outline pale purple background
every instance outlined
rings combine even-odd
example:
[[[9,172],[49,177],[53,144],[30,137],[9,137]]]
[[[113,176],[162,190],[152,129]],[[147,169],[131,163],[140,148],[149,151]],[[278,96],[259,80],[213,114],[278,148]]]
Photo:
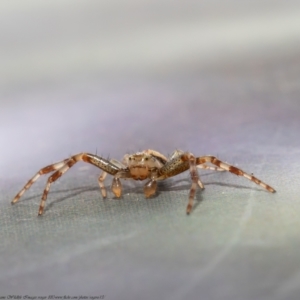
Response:
[[[96,296],[104,294],[109,299],[299,299],[300,291],[300,187],[300,132],[300,1],[243,1],[243,7],[240,1],[132,1],[52,1],[0,2],[0,92],[1,99],[0,122],[0,229],[0,296],[14,295],[49,296]],[[110,192],[107,200],[102,200],[97,182],[100,169],[80,163],[51,187],[44,216],[38,219],[37,212],[46,177],[38,181],[14,207],[9,203],[31,176],[42,167],[82,151],[86,151],[120,159],[124,153],[152,148],[167,154],[177,148],[191,151],[196,155],[213,154],[256,175],[279,191],[272,195],[245,179],[226,173],[201,172],[206,189],[197,193],[195,209],[189,217],[185,213],[190,185],[188,172],[161,184],[156,198],[144,200],[141,183],[125,182],[123,201],[114,200]],[[111,177],[105,182],[109,189]]]

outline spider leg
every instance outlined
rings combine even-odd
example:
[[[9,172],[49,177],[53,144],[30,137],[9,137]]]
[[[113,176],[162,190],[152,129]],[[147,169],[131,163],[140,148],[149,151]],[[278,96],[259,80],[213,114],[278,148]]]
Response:
[[[150,198],[153,194],[154,195],[157,189],[157,184],[156,180],[152,179],[146,183],[144,187],[144,193],[146,198]]]
[[[44,190],[40,204],[39,209],[38,215],[42,215],[43,213],[44,208],[48,193],[50,189],[51,184],[57,180],[59,178],[73,166],[78,160],[77,160],[72,157],[72,158],[67,161],[65,165],[55,172],[48,178],[45,189]]]
[[[17,202],[25,192],[27,190],[31,187],[33,183],[37,181],[40,176],[51,172],[59,169],[66,164],[66,162],[70,159],[66,159],[64,160],[47,166],[39,170],[27,183],[15,197],[12,201],[11,203],[13,204]]]
[[[204,164],[202,165],[197,165],[197,168],[202,169],[204,169],[216,171],[225,171],[224,169],[217,167],[209,166]],[[199,177],[198,183],[199,187],[203,189],[204,189],[204,186]]]
[[[122,195],[122,191],[123,191],[121,182],[119,178],[118,177],[114,177],[112,182],[111,189],[114,194],[117,197],[115,198],[120,198]]]
[[[106,189],[104,185],[104,181],[108,173],[104,171],[103,171],[101,175],[98,178],[98,182],[103,198],[106,198],[107,196],[107,194]],[[111,159],[110,162],[120,169],[124,169],[127,167],[124,165],[120,162],[114,159]]]
[[[197,184],[198,182],[199,187],[202,189],[206,188],[204,186],[204,185],[200,179],[199,177]]]
[[[201,165],[197,165],[197,168],[205,169],[209,170],[218,171],[225,171],[225,170],[219,167],[210,166],[203,164]],[[181,149],[176,149],[170,156],[170,160],[171,160],[185,153],[183,152],[185,151],[179,150]],[[200,185],[200,184],[198,185],[202,188],[205,188]]]
[[[174,176],[190,169],[190,175],[192,180],[192,184],[190,189],[189,198],[188,204],[185,212],[189,215],[192,209],[197,186],[197,183],[202,189],[204,186],[200,179],[198,175],[197,168],[197,164],[196,159],[193,154],[188,152],[184,152],[184,153],[176,155],[163,166],[162,168],[158,170],[157,175],[159,180]]]
[[[75,163],[79,161],[83,161],[92,164],[101,169],[105,172],[109,174],[113,175],[117,174],[120,170],[117,166],[105,159],[96,155],[91,154],[87,153],[79,153],[69,158],[57,163],[48,166],[43,168],[32,177],[24,187],[16,196],[12,202],[12,205],[19,200],[19,199],[24,193],[41,175],[46,174],[52,171],[56,171],[48,178],[41,201],[39,209],[39,215],[43,214],[45,203],[51,184],[59,178],[72,167]]]
[[[125,179],[129,179],[132,178],[130,173],[128,169],[122,169],[116,173],[114,177],[112,182],[111,189],[114,194],[117,198],[120,198],[122,195],[122,185],[120,179],[121,178]]]
[[[240,169],[236,167],[223,162],[217,158],[213,156],[204,156],[196,158],[196,164],[199,165],[203,164],[208,162],[213,164],[220,168],[239,176],[242,176],[262,187],[268,191],[274,193],[275,189],[270,186],[254,176],[247,173]]]
[[[108,173],[106,172],[102,172],[102,173],[98,178],[98,182],[102,196],[104,197],[102,198],[106,198],[107,196],[107,194],[106,189],[104,185],[104,181]]]
[[[172,154],[171,154],[169,159],[172,160],[175,158],[179,157],[180,155],[184,154],[184,151],[180,150],[181,149],[176,149],[175,152],[174,150]],[[200,181],[200,177],[198,180],[198,184],[201,189],[204,189],[204,186],[201,180]],[[210,169],[207,165],[206,167]],[[199,167],[198,165],[197,167]]]
[[[218,167],[210,166],[203,164],[201,165],[197,165],[197,168],[210,170],[217,171],[226,171],[225,169]]]
[[[192,181],[192,185],[190,189],[189,197],[189,201],[186,209],[186,213],[189,214],[190,214],[191,211],[193,206],[193,203],[196,191],[197,185],[198,183],[200,186],[200,187],[204,188],[204,187],[199,177],[197,172],[196,161],[195,156],[190,153],[187,154],[190,168],[190,173]]]

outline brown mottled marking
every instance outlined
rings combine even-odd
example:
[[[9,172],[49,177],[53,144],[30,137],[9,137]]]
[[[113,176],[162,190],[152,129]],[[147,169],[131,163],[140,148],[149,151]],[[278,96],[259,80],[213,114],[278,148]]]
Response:
[[[221,161],[215,158],[213,158],[212,161],[212,163],[219,167],[221,166]]]
[[[87,153],[83,153],[82,156],[82,160],[89,163],[94,165],[99,168],[100,168],[109,174],[114,175],[120,170],[119,168],[109,161],[101,157],[99,157],[95,155]]]
[[[230,166],[229,168],[229,172],[233,173],[239,176],[242,176],[244,172],[237,168],[233,166]]]
[[[175,176],[176,175],[186,171],[189,169],[189,162],[186,160],[184,160],[180,157],[176,157],[166,163],[162,168],[157,170],[157,174],[160,179],[163,179]]]
[[[162,168],[157,171],[159,180],[174,176],[185,171],[189,169],[192,182],[189,195],[189,201],[186,209],[186,213],[188,214],[192,211],[194,197],[196,192],[197,183],[203,190],[204,186],[200,179],[198,175],[197,168],[197,163],[196,159],[192,153],[186,152],[178,152],[178,156],[176,156],[166,163]]]
[[[251,180],[257,184],[260,184],[261,182],[261,181],[253,176],[251,176],[251,179],[249,180]]]

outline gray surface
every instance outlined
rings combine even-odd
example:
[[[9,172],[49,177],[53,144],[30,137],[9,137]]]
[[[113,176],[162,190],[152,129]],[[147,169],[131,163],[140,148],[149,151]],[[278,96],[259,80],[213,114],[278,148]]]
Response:
[[[287,1],[283,9],[280,1],[267,2],[245,1],[245,7],[238,7],[236,1],[189,3],[185,6],[156,2],[139,4],[136,11],[113,2],[103,2],[102,6],[92,1],[87,5],[74,1],[72,8],[54,1],[47,5],[28,1],[31,5],[1,4],[2,64],[1,75],[0,162],[0,258],[0,296],[14,295],[49,296],[96,296],[104,294],[109,299],[300,299],[300,220],[299,172],[300,136],[300,66],[298,24],[298,2]],[[114,200],[110,192],[107,200],[102,200],[97,183],[98,169],[81,163],[75,166],[51,188],[44,216],[37,218],[37,211],[46,178],[41,179],[28,191],[17,205],[11,206],[10,201],[31,176],[41,167],[82,151],[92,152],[120,159],[124,153],[149,148],[153,148],[166,154],[177,148],[192,151],[195,155],[213,154],[255,175],[276,188],[277,194],[270,194],[251,182],[227,173],[201,172],[206,189],[197,193],[195,209],[189,217],[185,213],[190,183],[188,173],[171,179],[160,185],[157,197],[145,201],[140,182],[126,182],[123,200]],[[180,33],[180,29],[194,28],[194,32],[187,34]],[[227,38],[221,39],[223,27]],[[241,39],[246,31],[248,39]]]

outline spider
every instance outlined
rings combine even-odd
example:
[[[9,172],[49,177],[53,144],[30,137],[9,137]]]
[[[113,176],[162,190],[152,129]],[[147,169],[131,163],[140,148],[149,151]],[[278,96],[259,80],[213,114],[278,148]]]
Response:
[[[189,214],[192,210],[197,184],[201,189],[205,188],[198,175],[197,168],[219,171],[228,171],[236,175],[244,177],[262,187],[268,191],[274,193],[275,189],[260,180],[251,174],[251,175],[236,167],[223,162],[214,156],[207,156],[195,157],[192,153],[179,150],[175,150],[169,158],[154,150],[149,149],[132,154],[126,154],[123,158],[122,162],[112,159],[108,160],[96,155],[87,153],[79,153],[59,162],[47,166],[41,169],[32,177],[11,202],[13,204],[17,202],[24,193],[40,176],[54,171],[54,173],[48,178],[39,207],[38,215],[42,215],[44,210],[45,203],[51,184],[59,178],[70,169],[73,165],[79,161],[83,161],[91,164],[99,168],[104,172],[99,176],[98,181],[103,198],[108,197],[104,183],[107,174],[113,175],[113,179],[111,189],[114,195],[119,199],[122,194],[122,187],[120,179],[148,180],[144,187],[145,198],[149,198],[155,194],[157,189],[157,181],[165,179],[179,174],[189,169],[192,182],[189,194],[189,198],[186,213]],[[215,166],[207,165],[209,163]]]

